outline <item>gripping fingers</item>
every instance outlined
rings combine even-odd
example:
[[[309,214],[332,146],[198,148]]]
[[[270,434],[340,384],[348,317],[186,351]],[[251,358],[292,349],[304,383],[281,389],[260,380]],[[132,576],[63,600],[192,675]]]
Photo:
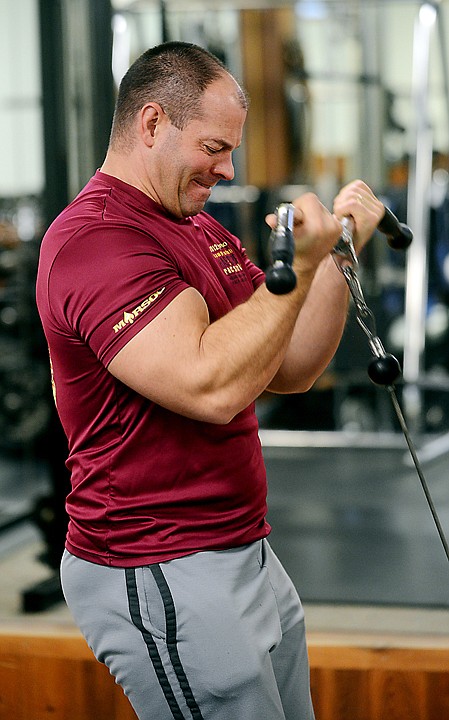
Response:
[[[325,207],[313,193],[307,193],[294,203],[300,214],[295,215],[301,219],[294,227],[294,233],[296,244],[296,258],[299,263],[299,268],[305,270],[315,270],[321,261],[333,248],[341,233],[341,224]]]
[[[385,209],[381,201],[377,198],[369,187],[362,180],[356,180],[344,187],[335,198],[333,210],[336,217],[341,220],[344,216],[350,216],[354,219],[355,229],[354,237],[359,247],[363,246],[369,239],[385,213]]]

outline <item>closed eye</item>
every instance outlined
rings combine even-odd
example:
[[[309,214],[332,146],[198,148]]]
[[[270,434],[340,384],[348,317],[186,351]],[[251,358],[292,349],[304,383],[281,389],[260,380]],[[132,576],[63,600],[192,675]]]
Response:
[[[208,153],[212,155],[218,153],[223,149],[221,148],[213,148],[207,145],[205,145],[205,148]]]

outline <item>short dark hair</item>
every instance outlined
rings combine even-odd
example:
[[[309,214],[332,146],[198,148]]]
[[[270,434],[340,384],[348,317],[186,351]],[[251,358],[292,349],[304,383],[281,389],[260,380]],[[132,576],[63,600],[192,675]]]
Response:
[[[202,95],[209,85],[225,75],[230,75],[225,65],[215,56],[205,49],[191,43],[179,42],[167,42],[145,51],[130,67],[121,81],[117,98],[111,134],[111,142],[129,142],[130,138],[125,136],[136,115],[145,104],[152,101],[159,103],[173,125],[182,130],[190,120],[200,115]],[[244,109],[248,108],[248,100],[244,91],[236,82],[236,93]]]

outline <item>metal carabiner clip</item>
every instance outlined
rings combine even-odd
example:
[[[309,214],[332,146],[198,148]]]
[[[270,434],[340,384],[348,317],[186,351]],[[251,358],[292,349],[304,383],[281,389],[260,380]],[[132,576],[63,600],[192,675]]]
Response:
[[[366,303],[361,285],[357,274],[357,270],[359,265],[353,242],[354,223],[351,217],[346,217],[341,220],[342,229],[342,233],[332,252],[333,259],[345,279],[352,297],[356,310],[356,320],[370,340],[376,336],[376,325],[374,315]]]
[[[351,217],[344,217],[341,222],[342,229],[342,233],[337,243],[334,247],[332,252],[334,260],[341,271],[343,272],[343,268],[349,265],[354,268],[358,268],[358,261],[353,242],[354,223]]]

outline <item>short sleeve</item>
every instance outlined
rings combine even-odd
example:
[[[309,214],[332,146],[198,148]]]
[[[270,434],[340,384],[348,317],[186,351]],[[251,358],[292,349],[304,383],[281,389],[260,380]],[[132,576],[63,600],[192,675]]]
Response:
[[[118,225],[109,227],[91,225],[84,227],[66,243],[58,253],[51,269],[48,288],[50,309],[58,332],[74,335],[87,344],[106,367],[121,348],[188,286],[181,276],[174,259],[158,241],[140,230]]]

